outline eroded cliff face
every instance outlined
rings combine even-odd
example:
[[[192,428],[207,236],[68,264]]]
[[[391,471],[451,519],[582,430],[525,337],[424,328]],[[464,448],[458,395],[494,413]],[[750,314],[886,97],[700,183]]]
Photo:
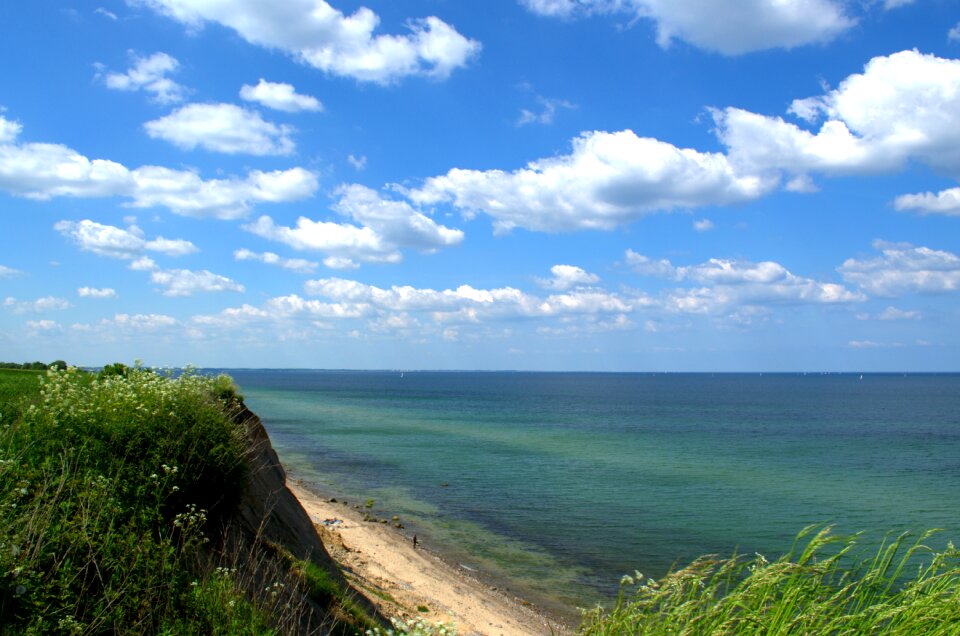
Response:
[[[259,417],[238,401],[232,420],[246,432],[248,439],[250,473],[241,498],[223,533],[223,553],[236,555],[248,572],[256,590],[262,590],[284,575],[291,583],[289,592],[300,605],[297,634],[362,633],[362,629],[351,629],[351,617],[342,612],[345,601],[359,607],[376,622],[385,624],[385,620],[365,597],[352,588],[322,543],[311,519],[286,484],[286,474]],[[309,562],[326,571],[342,592],[340,598],[320,598],[303,584],[301,567],[291,564],[291,559]]]
[[[234,415],[234,421],[246,429],[250,443],[250,475],[236,514],[237,521],[249,538],[258,537],[281,546],[298,559],[309,560],[334,572],[338,572],[336,565],[322,544],[310,518],[286,485],[286,474],[259,417],[244,406]]]

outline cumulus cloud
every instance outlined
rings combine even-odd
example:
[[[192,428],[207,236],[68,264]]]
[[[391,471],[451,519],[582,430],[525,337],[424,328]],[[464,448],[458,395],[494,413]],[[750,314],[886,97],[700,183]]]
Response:
[[[481,48],[480,43],[462,36],[455,28],[436,17],[409,20],[406,25],[410,33],[403,35],[374,35],[381,18],[365,6],[348,16],[322,0],[292,0],[270,3],[229,0],[195,2],[188,0],[142,0],[143,4],[194,29],[198,29],[208,22],[218,23],[234,30],[249,43],[286,52],[299,61],[330,74],[384,84],[415,74],[443,80],[455,69],[463,67]]]
[[[182,101],[186,92],[183,86],[170,79],[168,75],[177,72],[180,63],[174,58],[163,52],[158,52],[146,57],[141,57],[131,53],[134,65],[124,73],[111,72],[106,74],[103,79],[107,87],[115,90],[128,91],[134,91],[143,90],[151,94],[155,101],[162,104],[168,104]]]
[[[312,197],[318,188],[318,181],[315,174],[301,167],[267,172],[253,170],[243,179],[235,177],[224,179],[203,180],[196,173],[152,166],[148,166],[134,171],[134,200],[128,205],[141,208],[157,206],[163,206],[180,215],[224,219],[235,219],[245,217],[255,203],[267,202],[274,203],[299,201]]]
[[[29,320],[25,323],[31,336],[42,333],[48,334],[61,331],[62,327],[58,322],[47,319],[41,320]]]
[[[333,207],[335,211],[359,224],[316,221],[303,217],[298,218],[296,227],[279,226],[270,217],[262,216],[256,222],[243,226],[246,230],[265,238],[284,243],[298,250],[316,251],[328,254],[331,260],[324,261],[329,267],[346,268],[355,266],[357,262],[394,263],[402,260],[401,248],[412,248],[427,253],[459,244],[463,239],[463,232],[440,225],[404,201],[384,199],[375,190],[354,184],[341,186],[335,193],[339,198]]]
[[[625,256],[626,263],[640,274],[696,284],[701,287],[673,289],[663,300],[663,307],[670,311],[697,314],[721,314],[747,316],[758,310],[764,311],[771,306],[809,304],[839,304],[865,301],[867,297],[863,293],[849,290],[842,285],[814,280],[793,274],[779,263],[770,261],[758,262],[713,258],[703,263],[687,266],[676,266],[666,259],[655,260],[628,249]]]
[[[117,292],[111,288],[102,288],[82,287],[77,289],[77,292],[80,297],[100,299],[113,298],[117,297]]]
[[[135,259],[130,263],[129,268],[134,271],[152,271],[158,268],[156,262],[148,256],[142,256]]]
[[[8,267],[0,265],[0,279],[7,278],[12,278],[21,275],[22,273],[21,271]]]
[[[302,259],[289,259],[283,258],[276,254],[271,252],[257,253],[247,249],[239,249],[234,252],[234,258],[239,261],[253,260],[276,266],[299,273],[311,273],[318,267],[318,263]]]
[[[469,215],[482,212],[493,217],[496,231],[505,232],[517,227],[552,232],[611,228],[633,221],[649,212],[713,204],[729,204],[758,198],[775,184],[750,175],[737,174],[724,155],[680,148],[656,139],[639,137],[629,130],[612,133],[595,131],[584,133],[573,140],[571,154],[532,161],[524,168],[513,171],[452,169],[445,175],[427,179],[421,188],[407,193],[410,198],[421,205],[449,202]]]
[[[694,230],[701,233],[711,231],[715,227],[713,222],[708,219],[699,219],[693,222],[693,228]]]
[[[844,12],[844,3],[833,0],[715,0],[707,6],[699,0],[520,0],[531,11],[541,15],[566,18],[594,14],[625,14],[633,18],[645,18],[655,21],[658,44],[666,49],[673,40],[682,40],[700,48],[728,55],[736,55],[772,48],[793,48],[799,46],[830,41],[854,25],[856,21]]]
[[[116,162],[102,159],[89,159],[73,149],[59,144],[41,143],[15,143],[22,127],[0,115],[0,189],[14,195],[43,200],[64,196],[87,198],[125,197],[129,199],[127,206],[141,208],[163,206],[178,214],[197,217],[236,219],[247,215],[254,204],[261,202],[282,202],[297,201],[313,196],[319,186],[316,175],[300,167],[268,172],[253,170],[245,178],[231,177],[204,181],[196,172],[155,166],[145,166],[132,170]]]
[[[0,144],[4,144],[13,143],[22,130],[22,126],[17,122],[9,120],[0,115]]]
[[[154,252],[172,256],[181,256],[196,252],[198,248],[189,241],[182,239],[167,239],[161,236],[151,240],[146,239],[142,230],[133,224],[125,229],[88,220],[76,221],[60,221],[54,225],[54,229],[73,242],[82,250],[113,258],[132,260],[144,255],[144,252]]]
[[[820,96],[795,101],[789,111],[811,124],[825,117],[819,131],[811,132],[781,118],[761,115],[731,107],[714,113],[720,139],[729,149],[729,160],[741,171],[760,173],[782,170],[798,176],[815,171],[831,174],[888,172],[900,168],[910,159],[919,160],[934,168],[960,178],[960,95],[960,60],[945,59],[913,50],[873,58],[865,65],[863,73],[851,75],[842,81],[838,88]]]
[[[52,296],[47,296],[31,301],[21,301],[11,297],[7,297],[4,302],[4,308],[17,314],[30,313],[42,313],[52,311],[58,311],[70,308],[72,305],[65,299]]]
[[[945,293],[960,290],[960,256],[947,251],[935,250],[925,247],[916,247],[908,243],[894,243],[876,240],[872,246],[882,254],[876,258],[847,259],[837,270],[845,280],[858,285],[869,293],[880,297],[895,297],[911,294]]]
[[[153,333],[169,331],[173,328],[179,326],[180,322],[172,316],[161,314],[136,314],[118,313],[112,318],[105,318],[94,324],[76,323],[71,326],[71,330],[81,333],[97,332],[108,338],[114,338],[118,336],[141,336],[146,333]]]
[[[266,121],[257,112],[226,103],[196,103],[183,106],[167,116],[145,123],[144,128],[149,136],[167,141],[184,150],[191,150],[200,147],[210,151],[228,154],[273,155],[288,155],[294,151],[295,145],[289,135],[294,131],[291,127]]]
[[[294,87],[290,84],[269,82],[261,77],[257,85],[243,85],[240,91],[241,98],[247,101],[257,102],[266,107],[286,112],[292,113],[304,111],[319,112],[323,110],[323,104],[314,97],[297,93]]]
[[[960,187],[943,190],[938,193],[929,192],[918,194],[910,194],[898,196],[894,201],[894,205],[897,210],[912,210],[924,215],[931,214],[940,214],[950,216],[960,216]]]
[[[171,270],[156,270],[151,273],[151,281],[162,288],[163,296],[190,296],[198,292],[221,292],[226,291],[245,292],[244,286],[224,276],[213,273],[207,270],[195,271],[180,269]]]
[[[544,288],[560,291],[565,291],[574,287],[592,285],[600,281],[599,276],[588,272],[579,267],[570,265],[559,264],[551,267],[552,278],[546,279],[536,279],[537,283]]]
[[[579,289],[563,294],[553,294],[542,298],[511,287],[488,289],[480,289],[467,285],[462,285],[455,289],[438,290],[408,286],[393,286],[388,289],[340,278],[325,278],[306,282],[305,289],[308,294],[322,296],[339,303],[349,303],[372,307],[376,311],[426,313],[435,321],[443,323],[474,323],[484,319],[528,318],[605,313],[622,313],[632,311],[636,302],[605,291],[592,289]]]

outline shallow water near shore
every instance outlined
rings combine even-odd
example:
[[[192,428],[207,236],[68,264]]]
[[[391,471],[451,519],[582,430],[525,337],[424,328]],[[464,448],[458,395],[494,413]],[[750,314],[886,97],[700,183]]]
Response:
[[[960,488],[960,375],[952,374],[716,374],[635,374],[227,370],[239,384],[249,407],[260,415],[282,460],[293,472],[324,491],[358,504],[373,499],[373,515],[400,515],[407,527],[440,553],[570,618],[573,606],[587,607],[615,595],[620,576],[638,570],[655,577],[702,554],[761,553],[774,556],[788,550],[797,531],[812,523],[834,523],[837,532],[866,531],[878,543],[887,531],[945,528],[933,545],[960,539]]]

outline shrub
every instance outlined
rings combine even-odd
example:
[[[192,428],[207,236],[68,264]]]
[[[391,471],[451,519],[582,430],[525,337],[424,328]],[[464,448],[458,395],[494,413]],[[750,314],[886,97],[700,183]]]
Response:
[[[137,368],[92,379],[74,369],[49,371],[42,381],[37,399],[0,430],[0,633],[157,633],[177,627],[180,617],[196,615],[198,605],[220,593],[219,583],[199,577],[202,551],[210,533],[238,500],[246,474],[244,433],[225,416],[214,380],[189,374],[173,379]],[[238,612],[236,616],[247,616],[254,627],[263,621],[254,611]]]

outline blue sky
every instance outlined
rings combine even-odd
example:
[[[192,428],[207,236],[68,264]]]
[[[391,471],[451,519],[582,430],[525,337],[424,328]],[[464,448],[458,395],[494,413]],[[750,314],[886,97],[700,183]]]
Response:
[[[710,371],[840,370],[889,371],[956,370],[960,352],[960,9],[955,0],[435,0],[409,1],[111,0],[6,3],[0,17],[0,53],[6,61],[0,92],[0,203],[9,227],[0,236],[0,360],[64,359],[82,366],[139,359],[151,365],[347,368]]]

